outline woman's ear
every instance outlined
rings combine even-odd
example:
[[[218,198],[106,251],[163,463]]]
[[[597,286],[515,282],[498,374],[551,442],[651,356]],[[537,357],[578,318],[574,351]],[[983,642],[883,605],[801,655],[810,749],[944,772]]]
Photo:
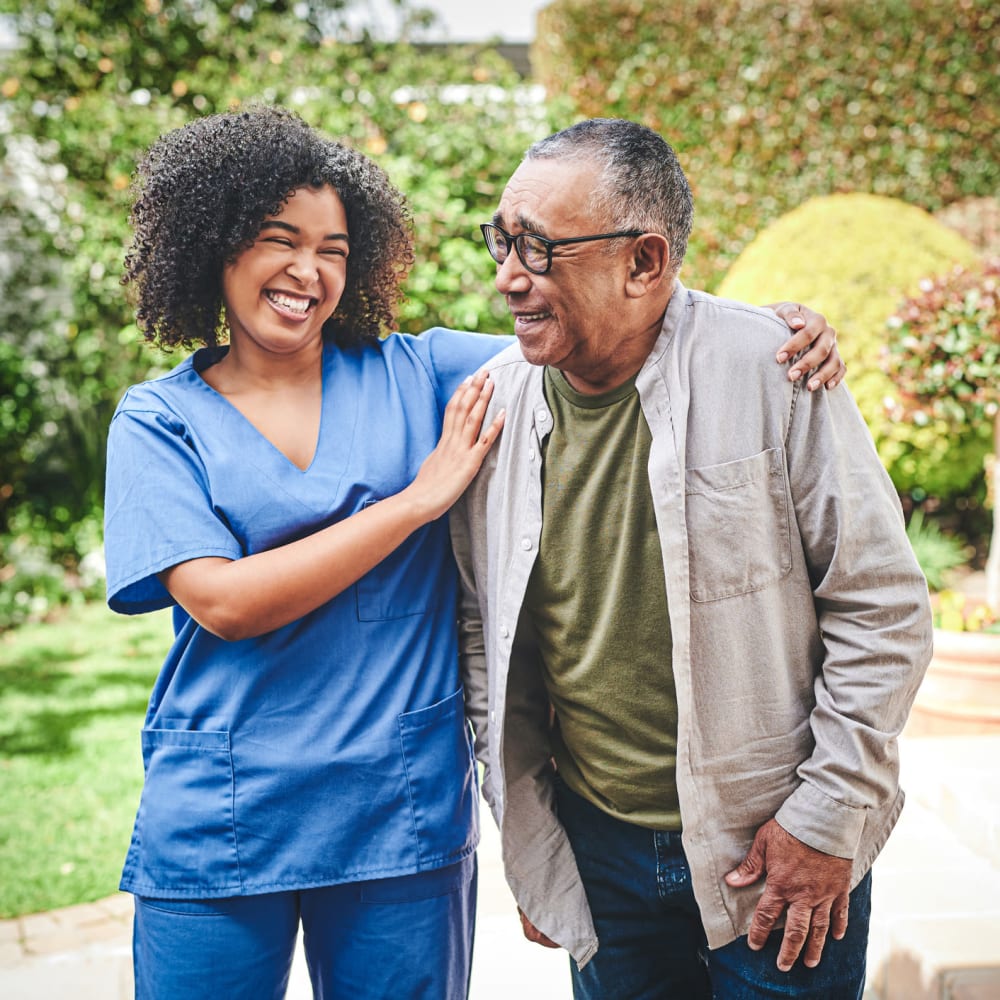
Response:
[[[656,233],[646,233],[636,239],[626,283],[626,292],[632,297],[640,297],[660,288],[670,275],[670,254],[669,243],[665,237]]]

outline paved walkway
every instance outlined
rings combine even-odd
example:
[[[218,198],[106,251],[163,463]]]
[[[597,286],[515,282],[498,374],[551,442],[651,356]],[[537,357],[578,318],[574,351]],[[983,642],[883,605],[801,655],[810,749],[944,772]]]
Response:
[[[904,739],[902,780],[910,795],[900,823],[874,870],[873,924],[869,957],[869,1000],[1000,1000],[1000,783],[997,779],[1000,737]],[[91,904],[0,922],[0,996],[5,1000],[128,1000],[132,997],[129,953],[131,898],[122,894]],[[533,946],[522,939],[516,914],[501,873],[496,830],[484,810],[484,836],[480,854],[480,901],[471,1000],[567,1000],[570,996],[565,954]],[[288,1000],[310,1000],[311,993],[303,961],[297,954]]]

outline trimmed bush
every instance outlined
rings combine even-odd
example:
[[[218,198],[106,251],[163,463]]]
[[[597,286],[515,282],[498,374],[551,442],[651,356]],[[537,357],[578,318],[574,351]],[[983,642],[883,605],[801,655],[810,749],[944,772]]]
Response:
[[[932,211],[964,197],[995,195],[1000,183],[1000,9],[997,0],[884,0],[878,4],[844,0],[694,0],[684,3],[657,0],[557,0],[540,13],[532,64],[551,95],[567,94],[581,117],[607,115],[641,120],[673,143],[695,190],[698,213],[687,268],[690,284],[713,289],[737,254],[766,224],[813,196],[845,191],[863,191],[898,198]]]
[[[916,290],[921,279],[976,260],[976,252],[965,240],[922,210],[893,199],[864,194],[838,194],[810,200],[766,229],[741,255],[717,290],[724,296],[757,303],[789,298],[801,301],[823,312],[839,332],[839,347],[848,365],[848,382],[871,429],[881,457],[900,492],[922,491],[943,498],[966,492],[982,469],[985,440],[977,433],[955,442],[944,420],[930,419],[922,427],[890,417],[884,403],[897,395],[894,385],[879,365],[886,343],[886,321],[904,296]]]

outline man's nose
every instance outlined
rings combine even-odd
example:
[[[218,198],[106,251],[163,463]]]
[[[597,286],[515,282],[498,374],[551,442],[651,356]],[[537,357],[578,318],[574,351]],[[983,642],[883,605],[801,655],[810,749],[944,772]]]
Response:
[[[520,260],[516,252],[512,248],[503,263],[497,265],[495,281],[495,286],[498,292],[503,295],[528,291],[531,286],[531,276]]]

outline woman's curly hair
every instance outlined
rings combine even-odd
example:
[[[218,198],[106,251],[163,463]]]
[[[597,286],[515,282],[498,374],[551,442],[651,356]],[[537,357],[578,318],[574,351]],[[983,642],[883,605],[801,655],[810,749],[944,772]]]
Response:
[[[139,164],[131,220],[135,236],[126,257],[123,284],[134,284],[137,302],[137,322],[147,340],[163,347],[217,345],[224,330],[222,286],[223,267],[252,245],[265,218],[278,213],[294,189],[329,185],[337,191],[346,211],[350,241],[346,286],[337,308],[324,327],[324,338],[345,346],[375,339],[392,329],[403,280],[413,261],[410,216],[403,197],[378,166],[360,152],[323,137],[291,111],[274,106],[257,106],[198,119],[158,139]]]

